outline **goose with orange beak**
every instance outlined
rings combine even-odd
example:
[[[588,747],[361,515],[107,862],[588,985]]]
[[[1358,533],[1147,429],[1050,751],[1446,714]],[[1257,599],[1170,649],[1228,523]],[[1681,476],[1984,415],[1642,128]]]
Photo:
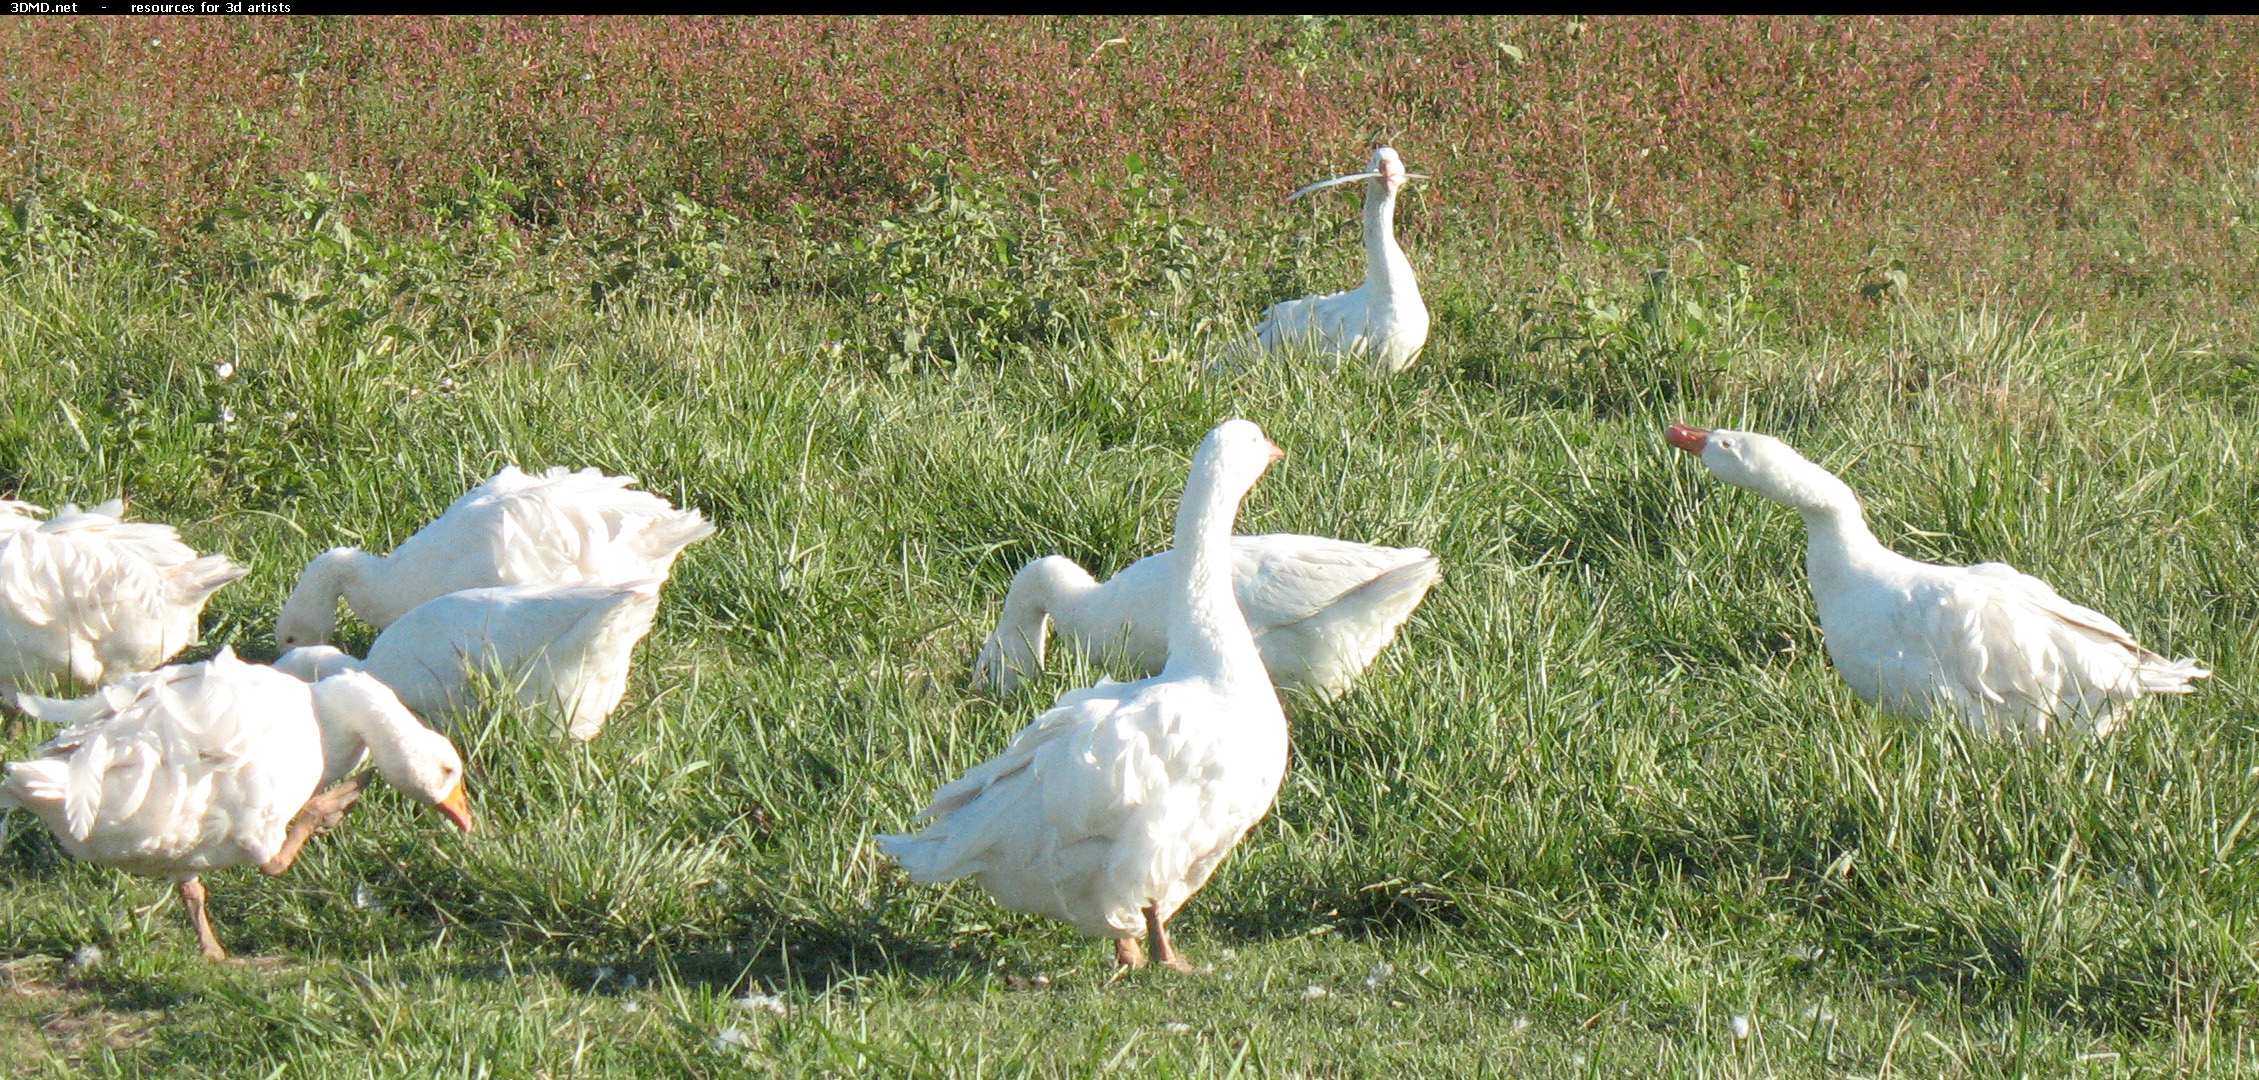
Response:
[[[1999,561],[1953,567],[1912,560],[1884,547],[1867,527],[1860,502],[1848,485],[1777,438],[1751,432],[1700,429],[1681,424],[1669,426],[1665,437],[1673,447],[1698,457],[1716,477],[1797,511],[1806,525],[1808,574],[1828,656],[1860,699],[1915,718],[1957,717],[1976,731],[2040,736],[2057,729],[2108,734],[2132,703],[2150,694],[2187,694],[2209,672],[2193,659],[2170,660],[2141,646],[2124,627],[2101,613],[2065,600],[2047,583]]]
[[[173,879],[205,957],[226,959],[205,909],[204,872],[250,863],[271,876],[288,870],[308,837],[340,816],[359,788],[349,780],[317,796],[325,782],[341,780],[367,757],[383,778],[469,832],[474,822],[465,801],[461,758],[447,738],[422,726],[375,678],[352,672],[310,685],[272,668],[241,662],[225,647],[212,660],[133,675],[82,699],[23,698],[20,705],[33,716],[66,726],[30,760],[8,763],[0,772],[0,809],[22,807],[47,826],[73,857],[137,874]]]

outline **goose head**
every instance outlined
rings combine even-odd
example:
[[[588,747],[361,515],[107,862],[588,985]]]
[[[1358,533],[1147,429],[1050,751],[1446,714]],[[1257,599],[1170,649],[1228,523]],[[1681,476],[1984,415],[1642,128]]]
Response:
[[[1426,174],[1414,174],[1407,172],[1399,154],[1391,147],[1383,146],[1375,149],[1366,171],[1339,176],[1306,186],[1291,194],[1288,201],[1292,201],[1317,191],[1361,181],[1374,181],[1383,193],[1392,195],[1412,179],[1430,179]]]
[[[1665,436],[1672,446],[1699,457],[1710,471],[1721,480],[1753,492],[1803,513],[1820,513],[1848,509],[1856,511],[1859,504],[1848,485],[1777,438],[1758,433],[1721,429],[1702,429],[1676,423],[1668,428]]]
[[[364,672],[346,671],[321,680],[312,687],[317,712],[325,729],[334,726],[361,737],[380,776],[389,784],[443,814],[463,832],[472,832],[476,825],[466,802],[463,761],[449,738],[423,725],[382,682]]]
[[[1220,424],[1205,437],[1195,453],[1193,465],[1195,474],[1207,477],[1216,490],[1241,495],[1251,488],[1269,467],[1284,456],[1285,451],[1270,441],[1256,423],[1242,419],[1232,419]]]

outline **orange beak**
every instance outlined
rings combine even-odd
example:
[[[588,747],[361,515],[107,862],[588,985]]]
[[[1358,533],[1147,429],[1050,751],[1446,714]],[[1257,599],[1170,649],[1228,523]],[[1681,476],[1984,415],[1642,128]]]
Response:
[[[475,820],[468,807],[464,784],[459,782],[450,794],[435,804],[435,807],[464,833],[468,834],[475,831]]]
[[[1286,451],[1274,443],[1270,443],[1268,450],[1268,459],[1270,463],[1275,463],[1283,459],[1286,455]]]
[[[1670,444],[1680,450],[1699,456],[1703,453],[1710,432],[1706,429],[1702,429],[1680,424],[1673,424],[1666,430],[1666,438]]]

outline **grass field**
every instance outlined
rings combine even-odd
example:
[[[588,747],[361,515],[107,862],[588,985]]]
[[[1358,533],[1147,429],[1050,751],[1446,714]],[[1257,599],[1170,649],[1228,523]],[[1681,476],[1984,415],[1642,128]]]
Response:
[[[22,1076],[1291,1076],[2110,1077],[2259,1075],[2259,353],[2251,304],[2259,270],[2259,22],[1572,21],[249,22],[8,23],[8,212],[0,217],[0,494],[52,505],[113,497],[254,569],[211,603],[203,645],[269,658],[273,616],[307,558],[335,543],[386,550],[503,463],[624,471],[721,526],[679,564],[625,706],[594,744],[566,745],[548,716],[499,705],[459,730],[482,831],[465,839],[385,790],[278,880],[239,870],[209,878],[219,935],[250,967],[202,963],[167,885],[73,862],[24,814],[0,821],[0,1071]],[[1445,579],[1352,695],[1290,702],[1294,761],[1277,807],[1176,922],[1200,977],[1110,973],[1109,950],[959,887],[911,886],[871,844],[1091,669],[1066,665],[1008,698],[969,693],[966,669],[1020,563],[1059,551],[1104,575],[1164,545],[1189,449],[1218,418],[1249,416],[1290,452],[1251,495],[1240,526],[1433,548]],[[1675,420],[1775,432],[1850,480],[1886,543],[1924,559],[2009,561],[2217,674],[2106,741],[2008,745],[1881,715],[1852,698],[1822,656],[1793,515],[1713,480],[1660,438]],[[1422,362],[1392,380],[1311,359],[1201,375],[1268,302],[1356,279],[1354,199],[1280,207],[1290,187],[1356,165],[1377,138],[1440,181],[1406,197],[1405,236],[1437,322]],[[153,92],[235,73],[238,105]]]

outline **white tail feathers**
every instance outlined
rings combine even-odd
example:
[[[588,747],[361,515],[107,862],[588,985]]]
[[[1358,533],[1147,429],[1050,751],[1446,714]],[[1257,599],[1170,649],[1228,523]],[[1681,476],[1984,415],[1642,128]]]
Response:
[[[671,560],[690,544],[710,536],[715,530],[715,526],[704,518],[700,511],[691,509],[671,518],[658,520],[637,537],[636,546],[641,554],[655,561]]]
[[[1318,622],[1356,626],[1371,632],[1392,633],[1420,603],[1439,576],[1441,562],[1431,555],[1394,568],[1343,594],[1319,613]]]
[[[2193,680],[2209,677],[2212,673],[2193,658],[2183,658],[2165,662],[2161,657],[2153,662],[2143,662],[2136,667],[2135,671],[2144,693],[2175,694],[2188,694],[2194,691]]]
[[[873,837],[881,852],[895,860],[913,882],[937,883],[965,876],[969,871],[957,865],[949,858],[951,854],[947,840],[923,834],[883,834]]]
[[[200,557],[173,570],[168,576],[174,602],[185,604],[200,604],[220,588],[249,574],[249,568],[235,564],[223,555],[214,554]]]
[[[61,807],[67,800],[69,785],[69,770],[67,762],[57,759],[39,759],[28,761],[8,763],[0,777],[0,809],[20,806],[26,809],[35,809],[42,806]]]

